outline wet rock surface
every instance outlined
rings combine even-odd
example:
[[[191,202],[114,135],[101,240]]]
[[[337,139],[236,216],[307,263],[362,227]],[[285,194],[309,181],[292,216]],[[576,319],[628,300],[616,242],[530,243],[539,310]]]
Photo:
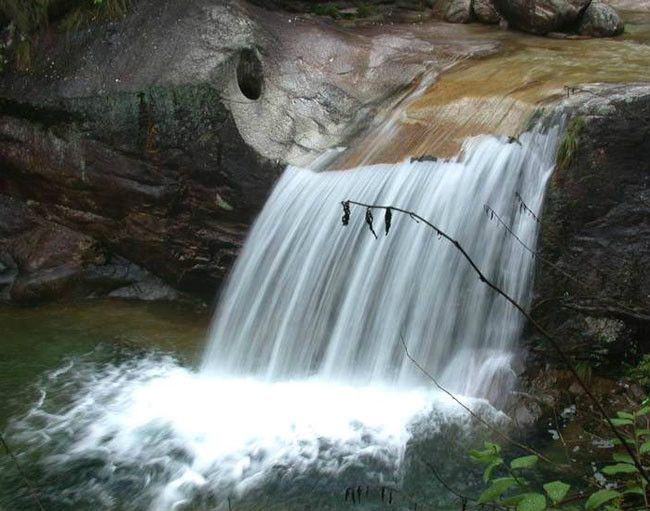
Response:
[[[555,266],[539,263],[535,289],[536,296],[532,309],[534,316],[552,330],[575,361],[603,374],[619,373],[623,363],[635,363],[641,354],[650,352],[650,275],[646,270],[650,264],[650,165],[647,156],[650,152],[650,88],[642,85],[623,87],[594,87],[568,100],[574,110],[563,145],[572,148],[572,156],[556,170],[549,188],[542,222],[541,255]],[[550,347],[539,344],[540,360],[557,360]]]
[[[43,35],[30,73],[5,72],[0,79],[0,193],[17,202],[1,242],[3,300],[33,301],[111,293],[143,297],[172,296],[151,283],[154,277],[178,290],[211,299],[230,269],[249,227],[286,163],[305,165],[327,148],[339,145],[356,135],[392,97],[406,89],[426,68],[433,74],[461,55],[494,50],[497,44],[456,39],[439,43],[439,26],[389,26],[346,29],[313,19],[264,10],[240,1],[194,0],[189,2],[141,0],[124,21],[94,25],[76,33]],[[43,268],[15,263],[16,237],[33,234],[30,222],[52,231],[51,237],[65,256]],[[104,254],[97,261],[69,264],[82,240]],[[117,260],[119,279],[107,285],[104,273],[112,273]],[[128,265],[139,268],[139,273],[124,269]],[[122,289],[140,283],[139,288]]]

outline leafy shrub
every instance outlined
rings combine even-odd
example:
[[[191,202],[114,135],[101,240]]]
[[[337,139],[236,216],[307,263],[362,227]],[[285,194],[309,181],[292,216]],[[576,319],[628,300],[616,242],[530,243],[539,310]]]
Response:
[[[637,366],[633,367],[627,371],[627,376],[629,377],[637,383],[645,387],[650,387],[650,355],[647,354],[642,357]]]
[[[549,508],[568,511],[582,509],[589,511],[603,509],[607,511],[620,511],[625,508],[648,508],[650,500],[649,485],[618,438],[609,440],[610,444],[618,447],[611,457],[613,461],[600,469],[596,478],[588,471],[584,479],[590,482],[572,492],[572,485],[562,480],[567,474],[556,474],[560,478],[547,482],[535,483],[527,476],[534,475],[538,481],[540,473],[535,473],[540,458],[536,455],[521,456],[507,462],[503,459],[501,445],[486,441],[484,449],[469,451],[470,457],[485,465],[483,479],[487,486],[478,499],[478,504],[489,504],[502,509],[516,509],[520,511],[543,511]],[[650,465],[650,399],[646,399],[635,411],[618,411],[617,416],[610,419],[643,467]],[[583,506],[577,506],[580,501],[584,501]]]

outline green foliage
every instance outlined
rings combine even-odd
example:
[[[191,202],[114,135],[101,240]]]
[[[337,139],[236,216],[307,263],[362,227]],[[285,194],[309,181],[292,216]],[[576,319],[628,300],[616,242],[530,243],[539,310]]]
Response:
[[[641,359],[637,365],[627,371],[627,376],[639,384],[646,387],[650,387],[650,354],[645,354]]]
[[[585,510],[588,511],[599,508],[604,504],[612,500],[620,497],[621,495],[619,491],[608,489],[603,489],[595,492],[588,498],[585,504]]]
[[[339,16],[339,7],[334,3],[330,2],[328,3],[320,4],[316,4],[311,8],[311,12],[316,15],[321,16],[327,16],[337,19]]]
[[[650,495],[648,485],[636,465],[634,457],[644,466],[650,466],[650,399],[646,399],[637,409],[630,411],[620,411],[610,419],[632,451],[634,458],[621,446],[622,442],[618,438],[610,439],[609,443],[620,446],[611,456],[614,463],[602,467],[598,478],[591,476],[590,463],[598,460],[589,460],[585,470],[588,474],[584,479],[590,482],[570,495],[571,485],[561,480],[539,483],[533,483],[528,480],[539,481],[542,476],[537,467],[539,460],[538,455],[528,455],[515,458],[508,462],[504,460],[501,447],[497,444],[486,442],[483,450],[471,450],[468,456],[486,466],[483,479],[487,486],[479,498],[479,504],[490,504],[499,509],[515,509],[519,511],[543,511],[548,508],[567,511],[575,509],[614,511],[642,506],[649,509]],[[576,507],[577,501],[584,501],[583,505]]]
[[[554,504],[560,503],[566,496],[571,487],[570,485],[561,481],[555,481],[543,484],[543,489]]]
[[[580,137],[585,126],[584,118],[580,117],[576,117],[570,123],[566,131],[563,139],[559,146],[556,161],[559,169],[566,169],[572,164],[575,159],[579,145]]]
[[[0,0],[0,19],[8,23],[15,41],[11,49],[17,70],[27,71],[31,68],[35,43],[35,34],[54,23],[64,30],[77,30],[90,22],[102,19],[113,19],[125,16],[130,8],[131,0]],[[4,59],[3,55],[8,48],[0,48],[0,71],[2,70]]]

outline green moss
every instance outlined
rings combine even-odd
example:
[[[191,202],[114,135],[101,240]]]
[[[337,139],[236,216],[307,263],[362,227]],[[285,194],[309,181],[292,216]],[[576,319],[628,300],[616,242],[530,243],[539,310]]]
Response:
[[[566,131],[563,139],[559,146],[556,159],[557,167],[559,170],[566,169],[574,162],[579,147],[580,137],[585,126],[584,118],[580,117],[576,117],[570,123]]]
[[[334,3],[329,3],[321,4],[317,4],[312,7],[311,10],[312,13],[319,16],[328,16],[334,18],[339,18],[339,7]]]

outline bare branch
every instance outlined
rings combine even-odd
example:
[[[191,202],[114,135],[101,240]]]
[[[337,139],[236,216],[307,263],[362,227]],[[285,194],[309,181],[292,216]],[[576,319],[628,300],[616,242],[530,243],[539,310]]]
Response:
[[[491,431],[499,436],[504,440],[526,451],[536,455],[549,464],[558,465],[538,451],[515,440],[492,425],[462,402],[452,393],[444,387],[411,355],[405,342],[402,336],[400,336],[401,341],[407,357],[428,379],[432,381],[437,388],[447,395],[478,421],[485,426]]]
[[[479,280],[514,306],[528,321],[534,328],[553,348],[579,385],[592,402],[607,424],[610,429],[621,443],[644,479],[650,484],[650,477],[631,447],[627,444],[623,436],[613,423],[603,406],[580,376],[571,362],[560,346],[559,342],[540,324],[531,317],[521,304],[485,276],[477,265],[457,240],[435,225],[414,212],[393,206],[386,206],[363,203],[349,200],[345,203],[352,204],[371,209],[379,209],[384,210],[389,208],[393,211],[400,212],[420,221],[432,229],[440,237],[445,239],[456,248],[478,276]]]

